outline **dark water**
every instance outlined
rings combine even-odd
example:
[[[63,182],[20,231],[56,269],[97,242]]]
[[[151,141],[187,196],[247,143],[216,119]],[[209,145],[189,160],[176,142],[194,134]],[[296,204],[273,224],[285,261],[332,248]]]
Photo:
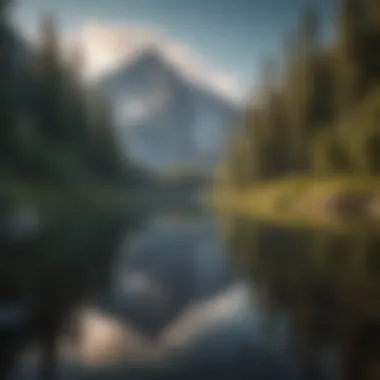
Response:
[[[195,213],[173,213],[150,216],[134,233],[123,238],[109,267],[109,279],[103,290],[79,305],[75,339],[63,344],[60,373],[62,378],[195,379],[377,379],[380,336],[380,239],[363,231],[348,236],[266,225],[254,220],[220,217],[199,210]],[[36,375],[34,355],[27,355],[20,365],[22,378]]]
[[[360,229],[349,235],[274,226],[247,219],[235,219],[229,221],[224,230],[235,258],[245,267],[257,289],[262,292],[267,316],[268,329],[280,315],[286,315],[292,331],[288,338],[288,348],[299,364],[302,378],[313,379],[324,378],[323,368],[330,367],[333,378],[352,379],[379,379],[380,337],[380,237],[369,233],[366,229]]]

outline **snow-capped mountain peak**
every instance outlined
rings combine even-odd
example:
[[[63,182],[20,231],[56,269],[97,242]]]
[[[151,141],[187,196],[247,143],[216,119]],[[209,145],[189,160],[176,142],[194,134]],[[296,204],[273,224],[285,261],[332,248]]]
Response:
[[[90,24],[84,27],[79,37],[74,38],[76,42],[80,40],[84,50],[86,64],[84,74],[89,79],[96,79],[123,66],[137,59],[148,51],[152,51],[172,67],[187,79],[205,88],[228,101],[235,103],[241,100],[241,87],[236,79],[231,75],[211,67],[208,67],[199,55],[191,51],[180,44],[171,41],[160,33],[143,28],[133,26],[127,27],[106,26],[101,24]]]
[[[121,61],[117,68],[102,75],[94,83],[106,93],[114,107],[115,120],[121,134],[125,134],[131,154],[138,160],[156,168],[173,166],[190,167],[209,171],[217,160],[228,138],[229,132],[238,109],[230,100],[226,100],[220,91],[212,90],[185,73],[181,67],[170,59],[161,48],[150,44],[149,46],[129,54],[128,58]]]

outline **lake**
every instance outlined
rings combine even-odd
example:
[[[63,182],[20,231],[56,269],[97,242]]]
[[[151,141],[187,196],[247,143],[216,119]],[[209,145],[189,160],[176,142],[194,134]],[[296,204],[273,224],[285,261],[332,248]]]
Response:
[[[380,269],[379,238],[362,230],[350,235],[271,225],[249,218],[213,214],[208,211],[162,213],[150,216],[133,232],[121,240],[109,269],[110,275],[101,291],[77,305],[75,334],[62,336],[60,369],[62,377],[149,379],[207,379],[214,377],[218,379],[377,379],[380,335]],[[32,352],[24,358],[20,376],[30,378],[36,357]],[[91,262],[85,269],[91,273]]]

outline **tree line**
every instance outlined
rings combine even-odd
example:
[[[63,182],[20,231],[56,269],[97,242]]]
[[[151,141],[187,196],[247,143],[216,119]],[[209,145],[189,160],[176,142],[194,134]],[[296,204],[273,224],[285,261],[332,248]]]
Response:
[[[50,379],[56,375],[58,356],[59,340],[81,300],[98,296],[108,284],[113,257],[118,251],[120,242],[140,223],[140,219],[127,208],[123,198],[128,198],[126,191],[141,184],[146,178],[139,168],[133,165],[117,142],[117,135],[113,125],[111,106],[103,95],[85,85],[82,79],[83,52],[80,46],[75,47],[67,61],[63,60],[57,23],[50,16],[41,20],[39,40],[36,47],[26,44],[12,27],[8,15],[10,0],[0,0],[0,176],[1,180],[0,197],[0,308],[15,310],[23,316],[21,321],[2,322],[0,330],[0,379],[6,378],[18,364],[18,359],[26,347],[33,343],[41,350],[40,377]],[[15,233],[8,233],[14,211],[29,205],[37,213],[39,225],[25,236],[16,229]]]
[[[380,172],[380,57],[377,50],[380,45],[380,3],[375,0],[340,0],[336,32],[332,42],[327,45],[321,42],[321,30],[319,16],[315,9],[310,8],[301,13],[298,27],[285,42],[283,65],[278,64],[272,59],[265,60],[262,72],[262,95],[259,102],[250,101],[245,110],[241,128],[231,143],[226,157],[220,168],[221,180],[233,186],[244,187],[255,182],[292,174],[323,175],[341,174],[368,175]]]
[[[124,186],[131,184],[132,178],[136,180],[136,170],[128,160],[126,154],[119,149],[113,123],[111,106],[100,92],[86,89],[81,76],[84,61],[81,46],[73,48],[67,63],[62,59],[60,37],[56,23],[50,16],[41,20],[39,44],[34,48],[24,43],[10,25],[7,15],[7,3],[2,1],[0,11],[0,155],[0,173],[3,183],[21,182],[30,186],[38,185],[59,191],[76,188],[83,185],[101,185]]]

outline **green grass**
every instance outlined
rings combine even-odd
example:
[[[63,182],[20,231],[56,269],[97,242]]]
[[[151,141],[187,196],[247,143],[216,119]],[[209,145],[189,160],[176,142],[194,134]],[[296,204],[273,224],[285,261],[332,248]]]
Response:
[[[349,230],[363,221],[345,219],[333,214],[327,205],[329,199],[349,194],[355,194],[368,193],[380,199],[380,178],[370,177],[337,176],[323,177],[311,177],[293,176],[259,183],[243,190],[235,191],[223,191],[223,189],[217,189],[207,198],[212,206],[220,212],[238,214],[256,218],[264,221],[295,226],[306,226],[336,230]],[[377,223],[373,223],[370,227],[377,229]]]

